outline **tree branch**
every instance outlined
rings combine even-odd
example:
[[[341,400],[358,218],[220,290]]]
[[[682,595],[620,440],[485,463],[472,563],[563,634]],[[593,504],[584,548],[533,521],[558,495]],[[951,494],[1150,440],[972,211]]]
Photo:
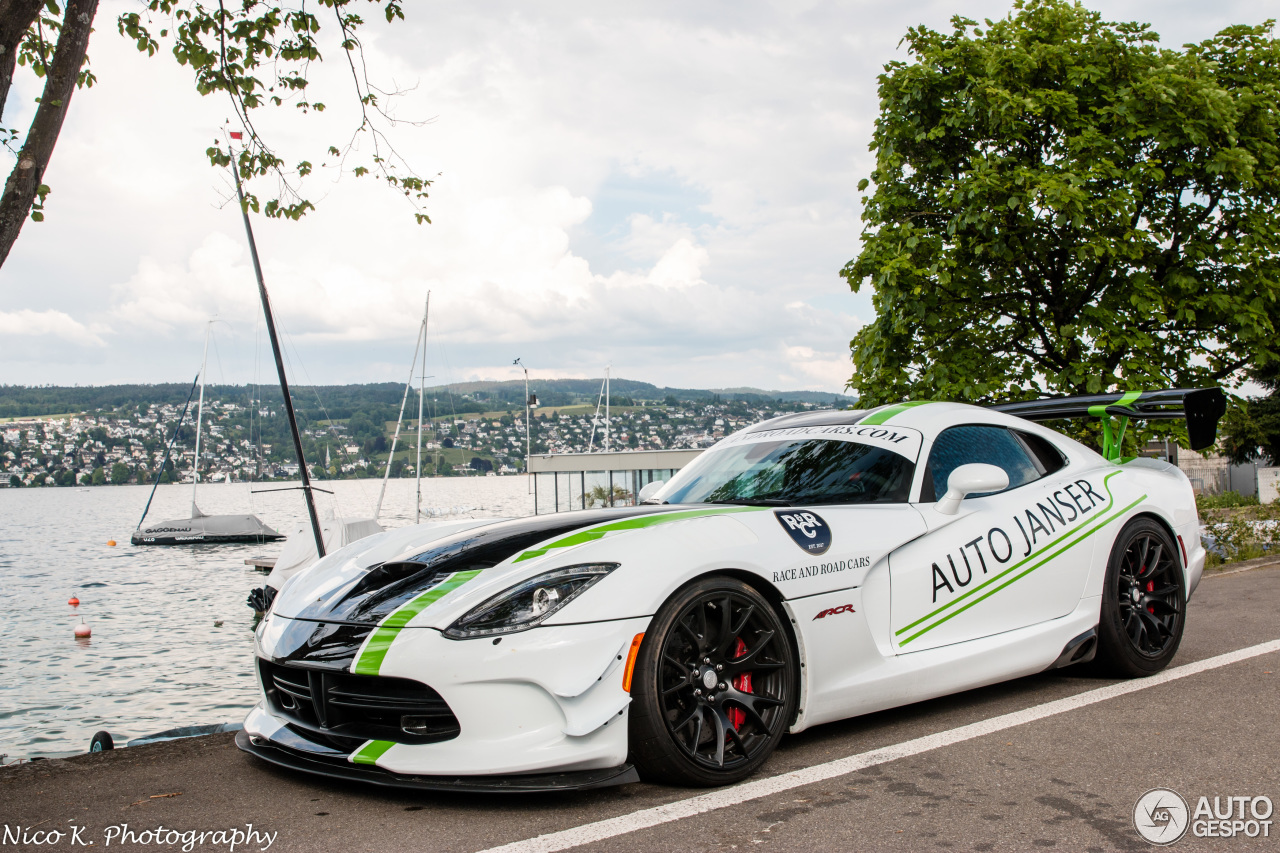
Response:
[[[87,46],[99,0],[68,0],[63,23],[38,109],[0,199],[0,266],[4,263],[40,191],[42,177],[51,157],[87,51]]]
[[[17,55],[25,34],[30,27],[37,19],[44,5],[43,0],[0,0],[0,117],[2,117],[16,67]]]

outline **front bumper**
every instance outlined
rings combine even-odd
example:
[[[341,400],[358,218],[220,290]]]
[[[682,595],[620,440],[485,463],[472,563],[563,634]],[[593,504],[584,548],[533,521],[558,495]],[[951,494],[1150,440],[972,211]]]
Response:
[[[273,763],[323,775],[397,785],[445,790],[567,790],[634,781],[634,772],[627,763],[627,709],[631,696],[621,687],[626,655],[633,637],[646,628],[649,617],[609,622],[541,627],[503,637],[497,645],[491,637],[454,642],[431,628],[402,629],[388,649],[377,676],[413,680],[434,689],[458,718],[458,735],[433,743],[412,743],[371,740],[349,751],[292,723],[264,698],[246,717],[241,748]],[[288,620],[271,615],[258,635],[259,653],[267,660],[278,661],[274,646]],[[290,663],[304,668],[307,662],[294,656]]]
[[[583,790],[639,782],[638,772],[629,764],[607,769],[559,773],[502,776],[429,776],[396,774],[380,769],[319,759],[315,756],[257,736],[251,736],[242,730],[236,734],[236,745],[243,750],[275,765],[331,778],[408,789],[470,793],[524,793]]]

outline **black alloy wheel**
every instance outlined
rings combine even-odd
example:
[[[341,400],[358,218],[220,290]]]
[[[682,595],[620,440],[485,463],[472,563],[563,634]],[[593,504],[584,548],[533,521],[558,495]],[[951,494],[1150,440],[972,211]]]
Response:
[[[1150,675],[1165,668],[1175,655],[1183,634],[1186,605],[1185,577],[1178,547],[1163,526],[1148,518],[1138,518],[1128,524],[1117,538],[1109,560],[1103,594],[1097,663],[1100,669],[1109,674],[1130,677]]]
[[[772,752],[794,716],[797,678],[790,636],[773,607],[757,590],[733,577],[709,577],[688,585],[666,602],[655,617],[643,641],[633,679],[633,702],[628,724],[632,759],[646,780],[686,785],[711,786],[735,783],[758,769]]]

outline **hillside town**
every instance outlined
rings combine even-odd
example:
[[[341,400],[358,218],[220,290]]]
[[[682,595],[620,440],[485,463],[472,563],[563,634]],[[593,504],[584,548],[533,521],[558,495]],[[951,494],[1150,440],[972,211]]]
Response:
[[[780,401],[710,400],[651,402],[612,408],[607,419],[590,404],[535,410],[527,442],[524,410],[438,415],[426,422],[422,447],[424,476],[512,475],[523,470],[526,446],[533,454],[676,449],[699,449],[740,428],[787,412],[817,408],[816,404]],[[149,483],[159,470],[162,482],[192,482],[196,452],[194,404],[185,413],[181,405],[143,404],[130,408],[42,418],[14,418],[0,424],[0,487],[63,486]],[[297,477],[298,468],[278,404],[247,404],[214,399],[205,401],[201,427],[199,472],[201,482],[233,482]],[[394,440],[397,448],[391,467],[392,476],[415,476],[416,420],[403,424],[397,441],[395,421],[382,421],[380,412],[358,412],[345,419],[310,422],[302,431],[304,448],[315,477],[333,479],[383,476]],[[181,419],[177,440],[166,461],[166,449]]]

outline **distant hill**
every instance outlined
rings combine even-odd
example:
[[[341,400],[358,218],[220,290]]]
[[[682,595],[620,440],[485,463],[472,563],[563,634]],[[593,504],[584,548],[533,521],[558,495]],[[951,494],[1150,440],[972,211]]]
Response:
[[[182,405],[192,387],[186,384],[165,383],[94,386],[38,386],[0,385],[0,418],[28,417],[161,404]],[[856,403],[856,398],[838,394],[807,391],[774,391],[755,388],[696,389],[661,387],[645,382],[617,378],[611,379],[611,398],[616,406],[634,402],[681,402],[714,399],[759,402],[777,400],[845,408]],[[291,386],[298,410],[322,417],[347,418],[355,411],[384,406],[399,407],[405,389],[397,382],[323,386]],[[451,406],[457,412],[524,407],[524,380],[467,382],[427,388],[427,398]],[[559,406],[596,402],[602,378],[534,380],[529,384],[543,406]],[[271,385],[208,385],[205,398],[244,402],[260,399],[265,406],[274,407],[280,400],[278,389]]]

